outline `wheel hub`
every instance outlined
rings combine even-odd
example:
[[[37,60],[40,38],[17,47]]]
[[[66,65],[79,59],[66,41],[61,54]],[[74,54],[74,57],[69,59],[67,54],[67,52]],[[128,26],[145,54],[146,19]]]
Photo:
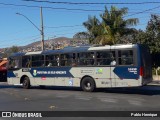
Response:
[[[91,87],[91,83],[87,82],[86,85],[86,89],[90,89]]]

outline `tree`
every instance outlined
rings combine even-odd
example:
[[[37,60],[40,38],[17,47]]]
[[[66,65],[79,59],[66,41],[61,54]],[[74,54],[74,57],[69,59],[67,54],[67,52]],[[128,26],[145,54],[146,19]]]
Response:
[[[10,49],[11,53],[15,53],[20,51],[19,50],[18,46],[12,46]]]
[[[83,39],[89,39],[90,35],[86,32],[80,32],[76,33],[73,37],[73,38],[82,40]]]
[[[94,39],[96,38],[102,34],[101,31],[102,33],[101,23],[100,22],[96,17],[96,16],[91,17],[93,16],[89,16],[87,21],[82,24],[87,28],[88,32],[89,38],[90,43],[92,43],[96,44],[98,42]]]
[[[148,23],[146,30],[146,36],[147,36],[145,40],[145,43],[149,45],[147,46],[149,46],[152,53],[155,53],[160,52],[160,16],[156,15],[151,15],[151,18],[149,22]]]
[[[3,57],[7,57],[11,55],[13,53],[19,52],[19,50],[18,46],[13,46],[10,48],[6,48],[4,52]]]
[[[83,24],[87,29],[89,33],[89,34],[93,36],[92,43],[97,43],[105,45],[108,44],[110,45],[115,44],[119,42],[119,38],[123,36],[123,35],[130,34],[132,32],[133,32],[131,28],[129,28],[130,26],[135,25],[138,23],[138,19],[137,18],[125,19],[124,18],[124,14],[125,16],[128,12],[128,8],[123,8],[119,9],[113,6],[111,6],[111,10],[109,11],[106,6],[105,9],[104,14],[103,12],[100,16],[101,20],[102,18],[101,23],[95,16],[93,17],[89,16],[88,21],[84,22]]]
[[[128,30],[133,32],[128,32],[128,33],[123,35],[119,37],[116,43],[119,44],[127,44],[131,43],[135,44],[140,43],[138,44],[144,43],[144,41],[146,37],[146,32],[142,30],[138,30],[134,28],[130,28],[130,30]]]
[[[159,62],[160,54],[160,16],[156,15],[153,15],[152,13],[151,18],[148,23],[146,30],[146,34],[144,35],[146,35],[144,41],[144,43],[148,45],[150,49],[152,56],[152,63],[153,67],[158,68],[156,67],[160,66],[160,60]]]
[[[89,42],[90,37],[89,33],[85,32],[80,32],[76,33],[73,37],[72,43],[73,42],[72,44],[80,43],[84,44],[88,44]]]

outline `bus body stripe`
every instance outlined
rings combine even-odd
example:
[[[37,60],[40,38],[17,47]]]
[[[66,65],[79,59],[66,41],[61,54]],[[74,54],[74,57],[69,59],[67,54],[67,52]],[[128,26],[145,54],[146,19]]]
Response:
[[[14,71],[8,71],[7,73],[7,77],[16,77],[14,73],[12,72]]]
[[[116,67],[113,71],[119,78],[128,79],[138,79],[139,77],[139,68],[137,67]]]

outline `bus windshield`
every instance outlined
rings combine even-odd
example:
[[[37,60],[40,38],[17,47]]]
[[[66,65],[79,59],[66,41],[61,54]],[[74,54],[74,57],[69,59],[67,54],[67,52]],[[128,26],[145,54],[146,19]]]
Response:
[[[9,69],[20,68],[21,66],[19,57],[9,57],[9,61],[7,67]]]

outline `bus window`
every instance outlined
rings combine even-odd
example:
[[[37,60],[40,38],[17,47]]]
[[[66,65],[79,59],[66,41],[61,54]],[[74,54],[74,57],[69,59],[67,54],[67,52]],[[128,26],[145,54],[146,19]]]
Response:
[[[78,59],[78,65],[83,65],[81,66],[86,65],[93,66],[95,62],[95,57],[94,52],[84,52],[82,53],[78,53],[78,57],[77,55]]]
[[[36,56],[32,56],[32,67],[44,67],[44,56],[42,55],[34,55]]]
[[[48,67],[59,66],[59,55],[57,54],[49,54],[51,55],[46,55],[45,60],[45,67]]]
[[[73,61],[75,62],[74,59],[75,61],[75,56],[73,52],[73,54],[71,53],[69,54],[61,54],[61,66],[71,66]]]
[[[9,63],[8,67],[9,69],[20,68],[20,58],[16,57],[18,58],[13,57],[15,58],[9,58]]]
[[[74,53],[73,52],[72,64],[72,66],[77,66],[76,54]]]
[[[96,53],[97,57],[97,65],[116,65],[115,52],[116,51],[99,51]]]
[[[131,50],[120,50],[122,51],[118,51],[118,53],[119,65],[133,65],[133,51]]]
[[[31,67],[31,57],[29,56],[23,56],[22,59],[22,67]]]

